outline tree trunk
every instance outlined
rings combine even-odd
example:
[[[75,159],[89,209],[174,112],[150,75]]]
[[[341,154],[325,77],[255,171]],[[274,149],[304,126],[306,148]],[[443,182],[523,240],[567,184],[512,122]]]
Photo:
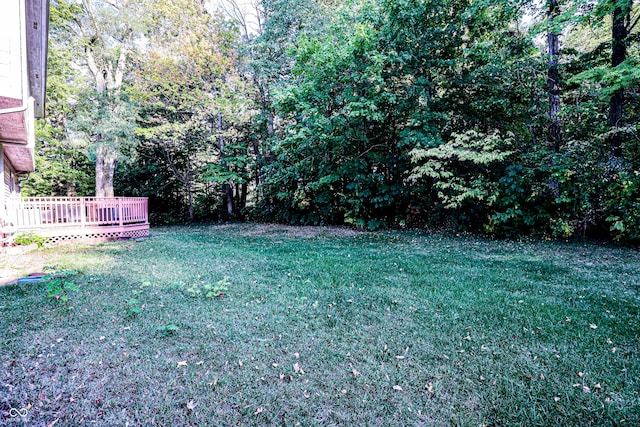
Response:
[[[561,131],[561,125],[559,115],[561,103],[560,94],[558,61],[559,53],[559,34],[554,26],[559,11],[558,0],[549,0],[547,14],[547,19],[549,27],[548,32],[548,62],[547,85],[549,96],[549,114],[548,141],[555,153],[560,150]]]
[[[110,198],[114,198],[114,190],[113,186],[116,160],[117,158],[117,152],[111,147],[105,145],[101,145],[97,148],[95,169],[96,175],[96,197]]]
[[[230,217],[232,217],[235,215],[233,195],[233,183],[230,179],[229,182],[222,185],[223,192],[225,196],[226,202],[227,212]],[[225,145],[223,134],[223,128],[222,117],[219,112],[217,117],[218,135],[218,139],[221,159],[221,163],[226,171],[228,165],[226,164],[224,151]]]
[[[613,11],[612,20],[612,49],[611,64],[614,69],[626,60],[627,50],[626,46],[628,34],[628,25],[630,21],[630,13],[631,9],[630,5],[621,6],[619,1]],[[609,126],[613,129],[607,141],[613,158],[620,158],[622,155],[622,136],[616,131],[623,117],[624,95],[624,91],[622,88],[615,91],[610,99]]]
[[[69,197],[77,197],[77,187],[75,182],[67,182],[66,185],[66,196]]]
[[[230,217],[234,217],[235,213],[233,195],[233,189],[231,184],[227,183],[223,184],[223,191],[225,195],[226,201],[227,212],[229,216]]]
[[[267,136],[266,141],[269,141],[275,132],[274,120],[274,116],[269,98],[267,94],[267,90],[254,76],[254,82],[259,91],[262,110],[262,114],[266,117],[267,127]],[[273,152],[265,149],[259,157],[256,158],[258,171],[257,172],[258,179],[257,183],[256,191],[259,195],[262,189],[265,181],[261,168],[269,163],[273,164],[275,161],[275,156]],[[264,198],[264,208],[267,212],[271,211],[272,205],[270,198],[268,196]],[[258,157],[258,148],[257,142],[254,142],[254,152],[255,152]]]
[[[190,168],[190,162],[187,157],[186,164],[185,183],[188,195],[188,203],[189,217],[192,222],[194,219],[193,196],[193,192],[190,177],[191,179]]]
[[[257,139],[253,137],[252,142],[254,154],[256,156],[255,177],[256,189],[259,189],[261,185],[264,181],[264,177],[262,175],[263,158],[262,157]]]
[[[248,188],[247,182],[243,182],[241,186],[241,190],[240,203],[241,209],[244,209],[246,207]]]

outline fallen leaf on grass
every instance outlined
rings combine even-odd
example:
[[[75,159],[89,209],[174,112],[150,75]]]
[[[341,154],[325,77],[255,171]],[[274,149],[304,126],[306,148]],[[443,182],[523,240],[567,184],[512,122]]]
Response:
[[[187,404],[186,406],[188,410],[191,410],[195,409],[196,405],[196,403],[192,400],[190,400]]]
[[[601,383],[598,383],[594,385],[594,389],[600,389],[602,388],[600,384]]]
[[[298,363],[294,363],[293,366],[295,373],[305,374],[304,373],[304,371]]]
[[[260,407],[254,412],[254,415],[257,415],[263,412],[264,412],[264,408]]]
[[[427,391],[432,393],[433,391],[433,387],[432,383],[427,383],[425,386],[425,388]]]
[[[394,390],[399,391],[403,391],[402,387],[398,385],[394,385],[393,388]]]
[[[597,325],[592,323],[590,325],[591,330],[592,329],[597,329]]]
[[[590,393],[591,391],[591,390],[588,386],[584,386],[583,384],[582,389],[582,391],[585,393]]]
[[[356,377],[361,374],[360,373],[360,372],[355,369],[353,369],[352,372],[353,376]]]
[[[185,361],[178,361],[177,366],[178,367],[185,367],[187,366],[187,362]]]

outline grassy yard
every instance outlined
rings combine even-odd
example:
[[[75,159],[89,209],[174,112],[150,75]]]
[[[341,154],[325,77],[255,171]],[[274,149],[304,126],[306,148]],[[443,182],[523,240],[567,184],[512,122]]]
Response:
[[[640,426],[640,254],[634,250],[578,244],[511,242],[402,233],[358,233],[341,229],[301,228],[255,225],[155,228],[151,239],[79,247],[65,246],[29,255],[59,270],[78,270],[69,280],[79,288],[68,292],[68,303],[48,297],[46,284],[0,287],[0,424],[14,422],[37,426],[102,425],[294,425],[554,426]],[[27,408],[27,418],[11,417],[11,409]],[[0,268],[9,269],[20,261],[3,257]]]

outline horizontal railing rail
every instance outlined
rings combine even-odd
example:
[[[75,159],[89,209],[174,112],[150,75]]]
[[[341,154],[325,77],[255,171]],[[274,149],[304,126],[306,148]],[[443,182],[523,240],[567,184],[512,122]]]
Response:
[[[6,198],[5,203],[6,221],[18,229],[25,229],[76,226],[84,227],[93,226],[121,226],[139,224],[148,224],[148,199],[144,197],[120,197],[108,198],[86,197],[28,197],[26,198]]]

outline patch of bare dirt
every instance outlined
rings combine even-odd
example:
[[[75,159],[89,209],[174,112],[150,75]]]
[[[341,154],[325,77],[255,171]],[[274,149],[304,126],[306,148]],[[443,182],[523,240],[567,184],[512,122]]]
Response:
[[[0,286],[7,285],[13,283],[21,277],[24,277],[34,273],[42,273],[46,266],[50,266],[52,262],[51,253],[41,251],[36,249],[28,252],[10,251],[6,251],[0,252]]]
[[[33,252],[23,253],[0,253],[0,286],[6,285],[15,282],[19,277],[23,277],[33,273],[41,272],[46,265],[49,265],[48,259],[39,252],[34,250]]]

